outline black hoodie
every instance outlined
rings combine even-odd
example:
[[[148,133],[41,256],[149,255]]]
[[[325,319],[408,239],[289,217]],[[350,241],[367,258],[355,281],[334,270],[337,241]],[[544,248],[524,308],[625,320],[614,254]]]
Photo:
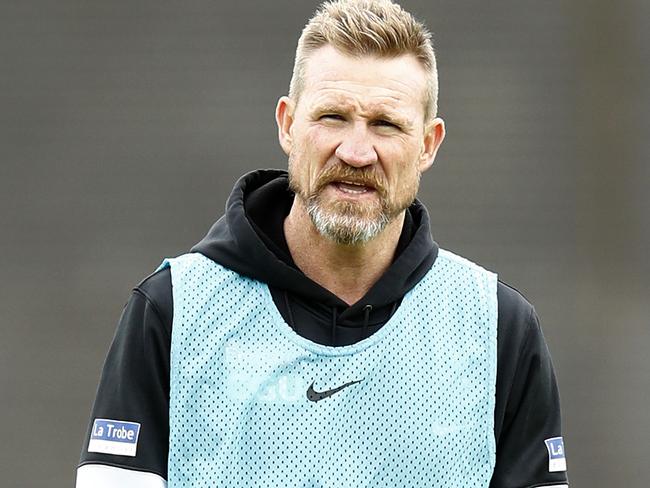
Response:
[[[268,283],[275,303],[287,323],[301,335],[315,342],[337,346],[352,344],[361,340],[377,330],[390,318],[406,293],[418,283],[435,261],[438,249],[431,236],[427,211],[418,201],[407,210],[404,229],[398,244],[394,263],[358,303],[350,305],[303,274],[293,262],[283,232],[283,222],[291,207],[293,195],[288,188],[287,172],[275,170],[261,170],[246,175],[239,180],[227,202],[226,215],[216,222],[202,241],[192,248],[191,252],[198,252],[241,274]]]
[[[437,257],[438,247],[431,237],[428,214],[424,206],[417,201],[407,209],[403,230],[391,266],[358,303],[350,305],[304,275],[293,262],[283,232],[283,223],[295,198],[289,189],[286,171],[258,170],[242,177],[235,186],[227,202],[225,215],[216,222],[205,237],[191,249],[241,274],[268,284],[276,306],[287,323],[299,334],[315,342],[331,346],[349,345],[368,337],[384,325],[399,306],[403,297],[429,270]],[[170,270],[166,268],[150,276],[137,286],[124,310],[104,367],[89,427],[95,418],[124,419],[142,423],[137,457],[127,457],[87,452],[88,436],[85,441],[80,464],[101,464],[154,473],[167,479],[169,380],[169,357],[173,311]],[[500,282],[497,289],[498,309],[497,377],[495,410],[496,466],[490,487],[530,487],[566,483],[566,472],[548,472],[549,455],[544,440],[561,436],[559,398],[550,357],[533,308],[516,290]]]

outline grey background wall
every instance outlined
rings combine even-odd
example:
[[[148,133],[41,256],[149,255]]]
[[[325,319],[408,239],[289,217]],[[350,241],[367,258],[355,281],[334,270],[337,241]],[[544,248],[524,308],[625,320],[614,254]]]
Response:
[[[130,288],[153,270],[163,257],[184,253],[220,214],[230,187],[242,172],[259,167],[285,167],[286,161],[276,142],[273,111],[277,97],[287,90],[296,38],[317,2],[186,1],[58,2],[3,0],[0,6],[0,196],[0,423],[0,485],[9,487],[70,486],[103,359]],[[558,1],[405,0],[403,4],[425,21],[435,33],[441,76],[441,114],[448,123],[448,136],[436,164],[423,180],[421,198],[430,208],[436,241],[498,272],[504,280],[520,288],[537,307],[554,359],[563,398],[566,447],[573,487],[649,486],[650,380],[648,311],[649,184],[650,74],[650,3],[644,0],[576,2]]]

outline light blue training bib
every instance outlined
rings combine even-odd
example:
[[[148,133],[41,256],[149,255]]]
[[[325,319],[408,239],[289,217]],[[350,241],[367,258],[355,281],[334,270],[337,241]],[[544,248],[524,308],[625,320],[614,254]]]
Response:
[[[488,487],[495,463],[494,418],[497,318],[496,275],[442,249],[430,272],[406,295],[393,317],[371,337],[349,346],[335,347],[320,345],[298,335],[282,320],[266,284],[236,274],[198,253],[165,260],[161,266],[171,266],[174,308],[171,349],[168,487],[276,487],[289,488],[426,487],[471,488]]]

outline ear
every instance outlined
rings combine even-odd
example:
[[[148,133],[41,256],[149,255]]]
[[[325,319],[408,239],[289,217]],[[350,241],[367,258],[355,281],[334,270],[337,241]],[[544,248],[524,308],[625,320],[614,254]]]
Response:
[[[445,124],[442,118],[435,118],[425,126],[423,145],[423,150],[419,160],[419,167],[421,172],[423,172],[430,168],[434,161],[438,150],[444,139],[445,135]]]
[[[282,96],[278,101],[275,114],[276,121],[278,128],[279,143],[286,154],[289,155],[293,145],[291,132],[291,128],[293,123],[293,117],[295,106],[293,100],[286,96]]]

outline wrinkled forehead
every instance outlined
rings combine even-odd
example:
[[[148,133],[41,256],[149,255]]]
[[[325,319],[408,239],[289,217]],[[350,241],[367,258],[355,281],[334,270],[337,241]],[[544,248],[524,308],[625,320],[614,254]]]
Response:
[[[361,94],[374,98],[377,102],[396,107],[413,103],[424,106],[427,98],[427,73],[415,56],[408,54],[391,57],[380,57],[372,55],[353,56],[343,53],[331,46],[327,45],[312,52],[306,61],[302,94],[310,98],[335,97],[345,102],[346,97]]]

